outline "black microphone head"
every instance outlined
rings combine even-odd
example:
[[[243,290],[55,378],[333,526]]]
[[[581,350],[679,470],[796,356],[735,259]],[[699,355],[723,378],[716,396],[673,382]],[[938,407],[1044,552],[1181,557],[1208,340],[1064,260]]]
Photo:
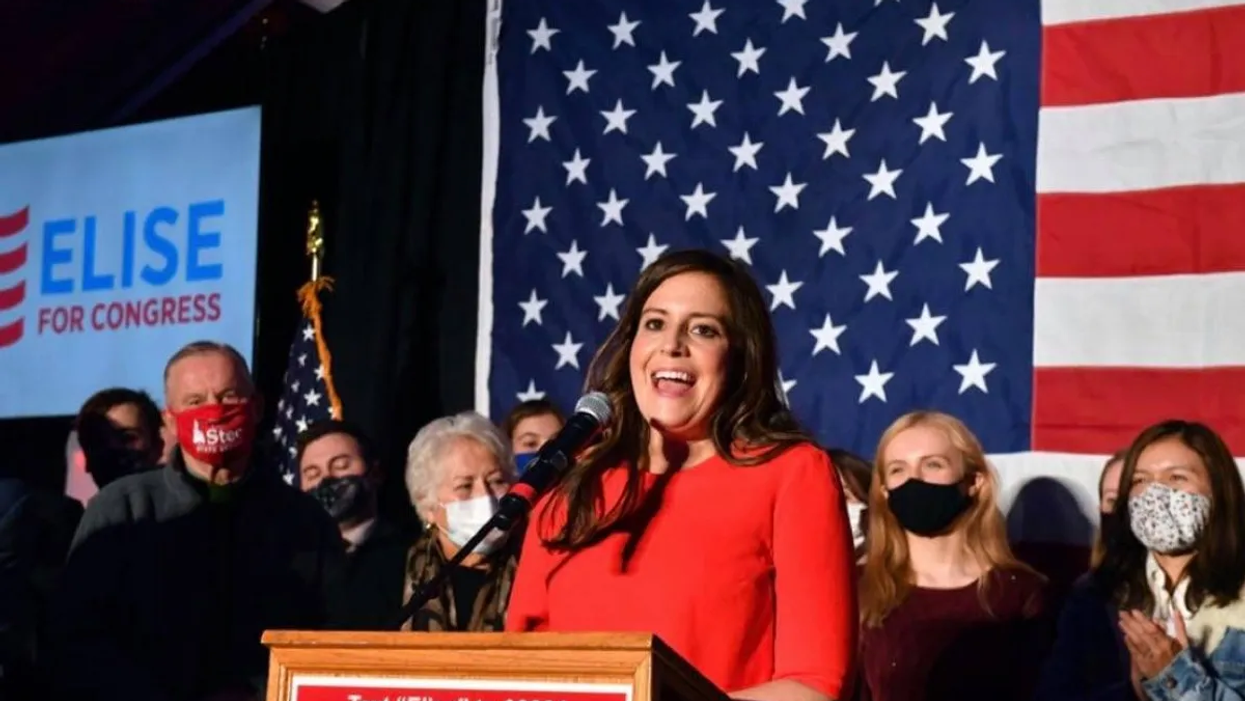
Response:
[[[584,413],[590,415],[601,425],[607,424],[612,418],[613,412],[612,407],[607,395],[602,392],[591,392],[579,398],[574,409],[575,413]]]

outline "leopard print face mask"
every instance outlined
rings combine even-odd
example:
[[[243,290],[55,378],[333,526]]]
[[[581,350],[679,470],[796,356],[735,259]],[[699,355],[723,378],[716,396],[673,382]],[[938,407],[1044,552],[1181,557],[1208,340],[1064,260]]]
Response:
[[[1186,552],[1192,549],[1202,532],[1209,517],[1211,502],[1208,497],[1183,491],[1156,482],[1150,484],[1140,493],[1129,498],[1130,525],[1133,533],[1148,550],[1161,554]]]

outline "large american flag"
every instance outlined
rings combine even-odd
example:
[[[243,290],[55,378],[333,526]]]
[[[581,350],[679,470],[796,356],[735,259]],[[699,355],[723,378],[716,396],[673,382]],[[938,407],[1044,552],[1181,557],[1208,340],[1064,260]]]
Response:
[[[600,1],[528,0],[495,4],[486,85],[486,162],[477,404],[498,418],[520,399],[546,395],[569,407],[579,392],[586,363],[617,318],[618,305],[644,264],[667,249],[713,248],[746,262],[766,290],[780,341],[782,381],[794,411],[826,442],[871,455],[882,429],[905,411],[932,406],[964,418],[984,442],[1010,491],[1035,475],[1066,478],[1092,500],[1103,456],[1125,445],[1147,423],[1172,416],[1207,420],[1239,450],[1245,439],[1245,318],[1237,311],[1245,285],[1245,64],[1235,54],[1245,35],[1245,6],[1220,0],[628,0]]]

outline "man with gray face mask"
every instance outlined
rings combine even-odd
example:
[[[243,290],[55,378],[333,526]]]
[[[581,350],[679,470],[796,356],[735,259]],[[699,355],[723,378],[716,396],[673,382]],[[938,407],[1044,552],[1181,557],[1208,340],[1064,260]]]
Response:
[[[358,426],[340,420],[326,420],[313,425],[299,435],[295,444],[300,488],[317,499],[338,525],[348,554],[341,577],[336,578],[341,587],[330,596],[328,625],[332,628],[348,630],[384,630],[390,628],[401,607],[406,550],[411,537],[395,524],[379,515],[378,494],[383,475],[370,440]]]

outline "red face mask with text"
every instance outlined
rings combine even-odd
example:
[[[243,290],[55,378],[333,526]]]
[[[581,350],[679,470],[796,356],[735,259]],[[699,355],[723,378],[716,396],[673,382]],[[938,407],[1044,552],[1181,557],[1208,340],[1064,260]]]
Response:
[[[192,407],[175,414],[178,443],[185,454],[197,460],[215,467],[221,466],[233,457],[250,449],[253,441],[255,428],[249,402],[244,400],[236,403],[226,404],[211,404]]]

